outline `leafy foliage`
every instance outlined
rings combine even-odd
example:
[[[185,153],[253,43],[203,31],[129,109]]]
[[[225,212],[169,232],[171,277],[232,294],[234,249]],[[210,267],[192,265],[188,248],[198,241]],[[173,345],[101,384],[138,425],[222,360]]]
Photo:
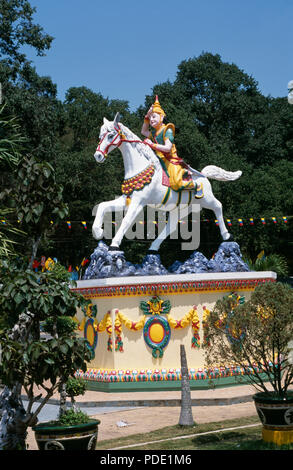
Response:
[[[13,197],[17,211],[18,219],[25,224],[27,228],[32,225],[36,227],[38,232],[41,233],[48,229],[50,222],[48,216],[63,218],[67,215],[67,208],[62,199],[62,187],[55,182],[54,168],[47,162],[39,162],[32,158],[24,158],[21,166],[19,167],[17,175],[18,189],[14,192]]]
[[[2,187],[4,182],[8,178],[9,180],[9,174],[19,163],[21,159],[21,147],[25,139],[21,135],[19,129],[19,125],[14,118],[6,116],[5,106],[0,107],[0,168],[1,172],[0,177],[0,187]],[[11,208],[4,205],[0,194],[0,219],[1,223],[0,238],[0,258],[1,260],[9,255],[10,256],[14,253],[15,243],[15,236],[19,235],[22,233],[9,219],[14,217],[14,210]]]
[[[3,171],[7,166],[10,168],[18,164],[21,158],[21,151],[22,145],[25,141],[24,137],[20,134],[20,127],[15,118],[5,116],[5,104],[0,109],[0,167]]]
[[[24,54],[19,51],[24,44],[34,47],[39,55],[43,55],[45,50],[49,48],[53,38],[48,35],[43,33],[43,28],[33,23],[33,13],[37,10],[31,7],[30,3],[26,0],[1,0],[0,5],[0,14],[1,18],[0,29],[0,50],[2,54],[20,63],[24,62],[26,58]]]
[[[293,291],[288,285],[277,282],[275,283],[267,283],[257,286],[249,301],[238,306],[233,295],[227,296],[217,302],[212,312],[208,315],[206,323],[206,335],[208,339],[206,343],[206,356],[209,365],[216,364],[233,364],[241,366],[246,371],[248,379],[259,389],[268,392],[265,382],[268,381],[277,395],[286,396],[289,387],[293,384],[293,364],[288,361],[289,343],[293,336]]]
[[[70,426],[78,424],[85,424],[89,422],[90,421],[90,417],[85,413],[80,410],[76,411],[72,409],[68,409],[61,415],[58,421],[58,424],[65,426]]]
[[[60,274],[54,272],[36,273],[31,270],[19,271],[10,267],[2,278],[2,285],[0,291],[0,314],[2,330],[0,337],[2,356],[0,368],[1,382],[11,388],[16,383],[20,383],[26,390],[30,401],[29,409],[34,401],[34,390],[36,385],[44,388],[47,393],[44,403],[53,392],[79,369],[86,370],[86,362],[90,360],[90,352],[85,339],[78,336],[72,326],[65,328],[58,327],[58,321],[75,316],[77,308],[82,306],[85,300],[71,290],[69,284],[60,281]],[[41,333],[41,325],[44,321],[51,325],[50,335]],[[35,414],[28,423],[33,421]],[[22,323],[25,319],[24,327]]]
[[[15,266],[8,265],[7,269],[2,270],[1,284],[0,309],[0,317],[6,318],[12,327],[17,321],[20,314],[24,312],[30,312],[37,317],[38,321],[45,321],[52,316],[56,321],[58,316],[74,316],[79,303],[83,301],[83,298],[74,295],[70,288],[69,284],[60,281],[53,271],[48,271],[41,273],[36,273],[29,269],[20,272]]]
[[[86,388],[84,380],[73,377],[70,377],[66,383],[66,392],[68,396],[73,397],[81,395],[84,395]]]
[[[68,212],[67,205],[63,202],[62,189],[61,185],[57,184],[55,178],[55,173],[53,168],[48,162],[39,162],[33,158],[24,157],[16,169],[15,186],[2,192],[1,197],[6,199],[14,206],[15,212],[21,228],[27,235],[30,246],[31,257],[31,265],[36,256],[38,245],[42,237],[46,236],[49,231],[52,230],[52,220],[57,221],[64,218]]]
[[[274,254],[270,254],[272,255],[265,256],[261,258],[256,259],[255,262],[248,260],[248,265],[251,270],[260,271],[272,271],[276,272],[279,277],[285,277],[289,275],[288,264],[286,258],[280,255]]]

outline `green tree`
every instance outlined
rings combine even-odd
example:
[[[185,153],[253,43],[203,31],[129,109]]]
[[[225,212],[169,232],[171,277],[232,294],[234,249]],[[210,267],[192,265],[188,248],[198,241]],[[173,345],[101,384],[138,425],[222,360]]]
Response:
[[[33,16],[37,8],[33,8],[27,0],[0,0],[0,51],[3,56],[7,58],[7,63],[19,66],[27,61],[25,54],[22,51],[22,46],[27,45],[31,46],[36,50],[38,55],[44,55],[44,51],[48,49],[53,39],[52,37],[44,33],[43,28],[39,25],[34,23]]]
[[[6,190],[5,195],[11,200],[21,227],[26,233],[30,250],[30,266],[32,266],[33,262],[36,257],[39,244],[42,238],[45,237],[52,228],[52,221],[56,223],[67,215],[68,211],[67,205],[63,202],[62,193],[63,189],[60,185],[56,183],[54,168],[48,162],[39,162],[32,158],[25,157],[17,168],[15,180],[15,187]]]
[[[9,174],[21,160],[21,147],[25,139],[20,135],[19,126],[15,119],[7,116],[6,115],[4,105],[0,109],[0,168],[1,172],[0,176],[1,180],[1,188],[4,184],[5,179],[9,178]],[[5,258],[13,253],[14,244],[15,240],[15,236],[20,234],[20,232],[11,221],[10,219],[14,217],[14,210],[4,205],[0,197],[0,222],[1,226],[0,235],[0,259]]]
[[[114,117],[118,109],[123,117],[129,112],[128,106],[128,102],[120,100],[111,100],[103,97],[100,93],[96,93],[85,87],[72,87],[66,93],[64,105],[66,112],[69,129],[68,130],[72,137],[72,150],[81,150],[90,143],[96,144],[99,136],[99,129],[103,121],[103,117]]]
[[[0,0],[0,50],[1,54],[0,67],[0,79],[3,97],[11,115],[17,116],[22,129],[22,133],[27,139],[27,150],[36,157],[53,162],[58,152],[57,142],[64,129],[64,119],[62,115],[62,105],[56,98],[57,90],[50,77],[40,77],[31,63],[27,58],[25,52],[25,47],[31,46],[38,56],[43,56],[50,47],[53,38],[44,32],[42,27],[34,22],[34,16],[36,9],[31,6],[28,0]]]
[[[288,245],[292,225],[289,218],[288,224],[280,223],[282,215],[291,215],[293,210],[292,197],[292,155],[293,109],[288,104],[285,98],[264,97],[259,91],[257,82],[234,64],[224,63],[218,54],[204,53],[199,56],[180,62],[175,82],[168,81],[154,86],[152,95],[146,97],[145,107],[138,110],[139,119],[142,120],[146,110],[153,103],[155,94],[159,95],[160,102],[167,115],[167,122],[173,122],[176,127],[175,139],[179,156],[196,169],[201,170],[205,165],[214,164],[233,171],[241,169],[243,173],[240,179],[232,183],[212,182],[213,192],[223,205],[224,217],[232,220],[231,231],[246,255],[253,258],[264,248],[267,254],[277,252],[289,258]],[[212,224],[201,223],[202,232],[200,250],[210,256],[215,252],[221,240],[217,228]],[[209,211],[203,210],[202,219],[208,219],[212,216]],[[258,221],[252,229],[247,220],[251,217]],[[237,218],[242,217],[245,222],[243,227],[239,227]],[[278,218],[278,224],[269,223],[272,216]],[[263,227],[260,217],[267,217],[267,224]],[[166,252],[163,244],[161,251]],[[287,259],[292,266],[293,260]],[[180,255],[177,251],[176,258]]]
[[[66,118],[62,104],[57,98],[57,89],[49,77],[39,77],[35,70],[30,64],[25,64],[21,73],[15,81],[7,80],[2,79],[4,100],[11,114],[17,117],[22,129],[22,133],[26,138],[26,151],[36,158],[48,161],[55,165],[60,151],[60,138],[64,135],[66,123]]]
[[[192,113],[195,117],[199,128],[208,138],[210,143],[217,145],[218,141],[230,143],[232,151],[247,144],[253,133],[253,118],[264,110],[265,99],[258,90],[256,81],[241,70],[236,65],[223,62],[218,54],[203,53],[199,57],[181,62],[179,66],[176,81],[181,88],[189,104]]]
[[[293,366],[288,357],[293,334],[293,292],[291,286],[278,282],[269,282],[256,287],[249,300],[245,302],[239,302],[235,293],[217,301],[213,310],[208,316],[206,322],[206,336],[208,340],[205,345],[207,363],[208,367],[214,364],[232,364],[240,366],[245,373],[248,381],[266,394],[270,394],[270,386],[273,391],[273,395],[280,397],[286,397],[290,392],[293,380]]]
[[[90,352],[85,339],[78,336],[72,328],[59,328],[60,320],[75,316],[77,308],[83,305],[84,299],[71,290],[67,272],[60,276],[60,270],[42,273],[36,273],[31,270],[21,271],[9,266],[2,279],[2,285],[0,289],[0,315],[2,330],[0,335],[1,357],[0,373],[1,381],[5,386],[0,397],[0,408],[2,412],[0,422],[0,450],[24,450],[28,427],[33,426],[37,423],[37,416],[53,394],[64,383],[79,369],[86,370],[86,361],[90,361]],[[46,321],[51,323],[50,333],[41,333],[41,325]],[[25,409],[21,397],[21,390],[22,386],[26,391],[28,402]],[[39,400],[38,406],[33,410],[33,404]]]

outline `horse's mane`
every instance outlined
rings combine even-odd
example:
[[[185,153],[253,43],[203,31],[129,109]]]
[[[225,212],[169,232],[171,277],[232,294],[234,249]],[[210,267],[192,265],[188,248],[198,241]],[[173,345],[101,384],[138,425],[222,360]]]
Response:
[[[125,136],[128,140],[137,140],[140,142],[136,142],[131,145],[135,145],[140,154],[153,163],[156,169],[159,170],[161,167],[159,160],[155,153],[148,145],[144,144],[142,140],[134,134],[131,130],[121,123],[119,123],[119,125]]]

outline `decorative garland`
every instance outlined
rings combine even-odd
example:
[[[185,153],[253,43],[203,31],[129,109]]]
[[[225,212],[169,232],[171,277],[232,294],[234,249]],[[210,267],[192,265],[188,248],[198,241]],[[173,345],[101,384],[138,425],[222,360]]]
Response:
[[[134,321],[128,319],[124,314],[117,309],[115,312],[116,315],[114,323],[114,331],[116,335],[115,344],[115,351],[119,351],[122,352],[124,351],[123,346],[123,342],[121,337],[122,329],[122,323],[130,330],[134,331],[138,331],[144,327],[145,321],[145,317],[144,317],[140,320],[136,322],[132,322]]]
[[[151,181],[155,171],[154,165],[150,165],[142,171],[133,177],[125,180],[123,182],[121,188],[122,193],[127,195],[128,196],[135,190],[142,190],[145,186],[146,185],[150,184]]]
[[[161,301],[158,297],[154,297],[149,302],[141,302],[141,307],[145,313],[145,315],[150,314],[152,315],[151,319],[145,320],[145,316],[137,322],[134,322],[126,317],[123,313],[118,310],[115,311],[116,316],[114,324],[114,331],[116,335],[115,346],[115,351],[123,352],[123,341],[121,336],[122,332],[122,324],[124,324],[129,330],[138,331],[144,328],[144,338],[148,346],[152,348],[154,357],[157,357],[157,351],[162,358],[162,352],[169,342],[170,334],[166,323],[158,319],[160,314],[170,310],[171,306],[169,301]],[[193,307],[182,319],[178,320],[174,319],[170,314],[166,314],[166,320],[170,328],[175,329],[182,329],[186,327],[191,323],[193,334],[191,348],[200,348],[199,325],[199,316],[195,305]],[[162,334],[162,338],[157,342],[152,339],[150,333],[150,327],[155,324],[161,324],[162,328],[166,334]]]
[[[200,324],[196,305],[179,320],[174,319],[170,314],[171,304],[169,300],[162,301],[158,296],[153,296],[149,301],[140,303],[140,307],[143,311],[144,315],[141,319],[135,322],[126,317],[122,312],[117,309],[114,311],[115,315],[114,325],[115,343],[115,351],[123,352],[122,325],[131,331],[137,331],[144,329],[143,333],[146,344],[152,349],[152,353],[155,358],[162,357],[164,348],[168,345],[171,335],[171,329],[183,329],[190,325],[193,331],[193,335],[191,345],[192,348],[200,348],[200,338],[199,334]],[[94,331],[98,333],[106,331],[108,335],[107,351],[113,351],[112,338],[113,328],[111,314],[109,310],[99,323],[96,318],[97,312],[97,306],[90,303],[83,309],[84,317],[78,326],[79,330],[84,330],[85,336],[88,326],[93,327]],[[203,345],[209,345],[207,321],[210,312],[204,305],[202,322],[203,330]],[[245,301],[244,296],[240,296],[233,292],[229,297],[233,300],[233,307]],[[229,329],[229,339],[232,341],[240,338],[236,338]],[[95,337],[91,346],[93,350],[97,343],[97,337]],[[87,324],[91,319],[91,325]],[[161,317],[163,314],[165,318]]]
[[[203,318],[202,322],[203,332],[203,345],[206,346],[210,346],[210,340],[208,334],[208,330],[207,321],[208,317],[210,314],[210,310],[203,306]]]
[[[198,333],[199,329],[199,319],[196,306],[192,306],[194,307],[180,320],[176,320],[172,318],[170,314],[167,315],[167,319],[169,324],[171,328],[176,329],[182,329],[186,327],[191,323],[191,324],[193,331],[192,345],[190,346],[193,348],[199,348],[200,346],[200,338]]]
[[[111,339],[113,329],[112,328],[112,324],[111,313],[112,312],[108,311],[103,318],[100,323],[96,322],[95,324],[96,330],[97,332],[101,332],[106,331],[108,335],[107,349],[108,351],[112,351],[112,337]]]

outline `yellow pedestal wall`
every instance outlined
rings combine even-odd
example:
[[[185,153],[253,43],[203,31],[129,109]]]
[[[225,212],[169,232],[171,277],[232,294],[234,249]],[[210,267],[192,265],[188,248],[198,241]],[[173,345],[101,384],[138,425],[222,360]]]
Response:
[[[218,299],[230,293],[234,292],[248,300],[255,287],[260,283],[273,281],[277,278],[274,272],[250,272],[248,273],[227,273],[176,275],[145,277],[114,278],[78,282],[76,290],[90,300],[95,309],[87,312],[79,311],[77,315],[80,326],[80,333],[86,336],[92,345],[94,356],[89,366],[89,375],[102,381],[110,379],[114,381],[122,380],[122,376],[128,375],[137,380],[137,374],[145,380],[150,377],[151,372],[161,374],[165,381],[168,374],[169,380],[174,370],[180,370],[180,345],[184,344],[189,368],[193,374],[197,374],[205,368],[202,345],[204,337],[203,324],[204,311],[212,309]],[[192,309],[194,313],[193,320],[198,319],[197,344],[194,348],[193,340],[195,329],[191,321],[185,323],[184,327],[170,328],[166,325],[170,338],[168,344],[161,348],[161,358],[158,351],[154,354],[153,341],[164,329],[159,323],[153,330],[152,347],[146,342],[144,328],[141,328],[141,320],[158,317],[165,319],[182,320]],[[141,302],[152,302],[153,297],[170,302],[169,317],[163,313],[145,315],[141,307]],[[127,321],[127,326],[121,321],[120,332],[114,326],[119,311]],[[95,333],[94,328],[105,328],[105,317],[109,329]],[[134,329],[140,323],[140,330]]]

